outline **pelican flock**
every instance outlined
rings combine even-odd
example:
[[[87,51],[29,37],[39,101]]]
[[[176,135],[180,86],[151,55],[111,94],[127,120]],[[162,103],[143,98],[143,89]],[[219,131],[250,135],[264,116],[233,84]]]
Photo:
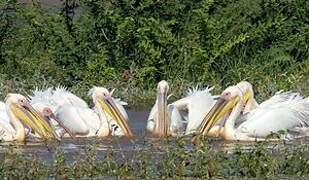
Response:
[[[119,99],[115,99],[112,97],[113,91],[109,92],[106,88],[100,87],[93,87],[88,94],[92,97],[94,105],[93,109],[89,108],[86,102],[62,87],[58,87],[54,89],[50,88],[43,91],[41,90],[35,90],[30,98],[33,106],[41,109],[44,108],[48,108],[53,117],[54,117],[52,123],[55,130],[60,137],[64,136],[66,132],[69,136],[88,137],[92,136],[103,137],[108,136],[109,134],[113,135],[133,137],[133,135],[128,125],[128,116],[123,106],[126,104]]]
[[[302,97],[299,93],[289,92],[279,92],[269,99],[260,104],[255,101],[253,87],[249,82],[243,81],[235,85],[227,87],[220,95],[212,95],[213,87],[201,88],[197,87],[189,89],[186,96],[173,102],[169,102],[170,92],[170,87],[167,81],[163,80],[158,83],[156,91],[156,100],[148,116],[146,129],[149,134],[157,138],[165,138],[171,136],[179,136],[196,135],[221,137],[226,140],[253,141],[267,139],[270,134],[285,131],[281,138],[290,139],[309,135],[309,98]],[[65,137],[93,137],[122,136],[133,138],[133,133],[129,126],[129,118],[124,106],[128,104],[112,96],[114,91],[103,87],[92,87],[87,94],[91,97],[93,104],[92,108],[82,99],[69,91],[64,87],[59,86],[55,88],[36,89],[28,97],[18,94],[8,94],[3,102],[0,102],[0,140],[23,142],[30,138],[51,139],[60,140]]]
[[[304,136],[308,135],[309,125],[309,98],[304,98],[297,93],[287,92],[279,92],[269,99],[259,105],[254,98],[252,86],[249,82],[243,81],[234,86],[230,86],[222,92],[218,100],[205,117],[199,128],[199,133],[206,136],[215,126],[217,122],[222,121],[224,122],[221,128],[216,128],[218,134],[226,140],[235,140],[246,141],[265,140],[270,135],[277,132],[284,131],[282,138],[286,138],[290,139],[299,136]]]

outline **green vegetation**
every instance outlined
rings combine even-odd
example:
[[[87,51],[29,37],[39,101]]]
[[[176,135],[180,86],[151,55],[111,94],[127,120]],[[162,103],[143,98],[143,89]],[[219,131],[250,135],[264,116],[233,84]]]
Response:
[[[309,96],[309,0],[144,0],[66,0],[50,4],[45,1],[33,0],[26,5],[16,0],[0,0],[0,101],[9,92],[29,93],[36,87],[46,87],[61,84],[66,86],[75,93],[86,99],[87,92],[93,85],[117,88],[116,95],[123,98],[132,106],[147,106],[153,102],[157,82],[163,79],[169,81],[174,98],[182,97],[188,87],[199,85],[204,86],[216,86],[216,94],[227,86],[243,80],[252,82],[259,101],[265,99],[279,90],[294,90]],[[137,149],[128,154],[124,152],[120,155],[112,149],[108,150],[104,156],[97,156],[96,142],[89,146],[79,160],[69,162],[62,151],[56,151],[52,164],[45,162],[35,155],[31,156],[16,152],[11,146],[7,149],[0,164],[0,179],[42,179],[42,177],[64,179],[90,177],[106,178],[117,177],[148,179],[193,177],[208,178],[223,178],[232,176],[236,179],[243,177],[271,177],[309,176],[309,146],[300,144],[279,149],[275,147],[268,148],[268,144],[257,143],[255,148],[246,150],[241,146],[232,151],[217,149],[207,145],[201,145],[188,150],[183,140],[178,140],[176,146],[159,148],[157,153]]]
[[[309,95],[309,0],[257,0],[253,1],[241,0],[234,1],[226,0],[166,0],[158,1],[146,0],[142,1],[120,0],[113,1],[89,0],[65,0],[60,3],[49,4],[38,1],[33,1],[26,6],[14,0],[0,1],[0,93],[1,99],[9,92],[27,93],[36,86],[42,87],[56,85],[60,83],[69,87],[72,91],[85,98],[88,90],[94,85],[118,89],[117,95],[124,98],[132,105],[143,105],[153,99],[156,83],[163,78],[170,81],[172,92],[178,99],[188,87],[198,85],[216,85],[216,93],[228,85],[233,84],[245,79],[253,83],[259,100],[266,98],[281,89],[298,91],[304,95]]]
[[[110,149],[105,151],[104,155],[98,155],[96,146],[97,142],[90,144],[76,156],[76,160],[70,162],[66,153],[54,149],[50,153],[54,153],[52,162],[48,163],[35,154],[27,155],[18,152],[12,147],[8,148],[4,155],[4,160],[0,162],[0,175],[1,179],[36,179],[49,178],[66,179],[95,178],[108,178],[149,179],[176,178],[180,179],[185,178],[229,178],[234,177],[235,179],[244,178],[271,178],[269,179],[284,177],[308,177],[309,173],[309,148],[308,144],[304,144],[281,146],[284,144],[257,143],[248,150],[248,146],[239,145],[228,150],[214,148],[210,145],[203,145],[189,149],[185,145],[184,139],[178,139],[175,146],[169,147],[152,147],[151,151],[136,149],[129,153],[125,151],[121,152]]]

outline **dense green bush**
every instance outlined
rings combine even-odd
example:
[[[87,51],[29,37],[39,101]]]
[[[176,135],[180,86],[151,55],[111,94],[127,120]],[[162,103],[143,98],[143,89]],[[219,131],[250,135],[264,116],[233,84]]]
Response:
[[[309,1],[303,0],[260,0],[252,1],[240,0],[236,1],[222,0],[171,0],[153,1],[149,0],[141,1],[117,0],[113,1],[91,0],[67,0],[57,3],[50,3],[35,1],[26,5],[13,0],[1,1],[0,10],[0,94],[2,98],[7,92],[14,91],[25,93],[37,86],[50,86],[60,83],[67,86],[79,95],[85,96],[88,89],[94,85],[113,87],[120,89],[117,93],[132,104],[140,104],[154,97],[154,87],[159,80],[164,79],[169,80],[174,95],[179,98],[185,91],[187,87],[199,84],[204,86],[209,85],[216,85],[216,92],[229,85],[245,79],[253,83],[260,100],[272,95],[276,91],[282,89],[296,90],[308,96],[309,74]]]

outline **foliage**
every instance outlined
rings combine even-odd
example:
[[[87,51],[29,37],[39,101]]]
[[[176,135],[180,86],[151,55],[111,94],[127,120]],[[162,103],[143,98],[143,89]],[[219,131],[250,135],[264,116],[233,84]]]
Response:
[[[309,31],[309,2],[305,0],[259,0],[253,1],[239,0],[235,1],[223,0],[169,0],[155,1],[149,0],[141,1],[119,0],[112,1],[90,0],[67,0],[57,3],[50,3],[34,1],[25,5],[16,0],[0,1],[0,90],[2,98],[7,92],[14,91],[27,93],[36,86],[52,86],[60,83],[67,86],[76,93],[84,97],[93,85],[119,89],[118,95],[126,98],[132,104],[142,104],[149,99],[153,99],[156,83],[163,78],[172,83],[171,88],[175,97],[180,97],[189,86],[200,84],[204,86],[209,85],[216,85],[216,92],[229,85],[245,79],[253,83],[260,100],[281,89],[301,91],[304,95],[308,95],[309,75],[309,51],[308,47]]]
[[[53,153],[53,160],[49,162],[42,160],[40,156],[29,152],[23,154],[20,148],[11,146],[5,148],[4,158],[0,163],[0,177],[3,179],[43,179],[41,178],[72,179],[97,178],[102,179],[120,178],[133,179],[163,179],[204,178],[232,178],[236,179],[243,178],[268,178],[272,179],[276,178],[288,177],[293,178],[308,177],[309,159],[308,155],[309,151],[308,145],[300,143],[297,144],[280,146],[280,143],[275,144],[266,142],[261,143],[257,143],[253,146],[239,145],[227,149],[210,145],[204,145],[192,147],[185,146],[186,142],[182,139],[177,139],[175,146],[172,141],[172,146],[163,146],[159,148],[152,148],[150,152],[146,149],[134,149],[128,153],[128,151],[121,151],[109,148],[102,153],[97,146],[98,142],[91,143],[76,154],[76,152],[69,154],[56,148],[49,153]]]

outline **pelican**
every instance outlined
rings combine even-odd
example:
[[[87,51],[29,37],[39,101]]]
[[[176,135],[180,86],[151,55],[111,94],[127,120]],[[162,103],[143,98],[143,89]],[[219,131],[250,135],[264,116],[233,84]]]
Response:
[[[98,87],[94,86],[89,92],[88,94],[92,96],[93,102],[95,104],[94,108],[96,113],[99,115],[100,119],[106,119],[110,128],[112,132],[111,133],[112,135],[121,136],[126,136],[130,138],[134,136],[128,124],[128,116],[126,111],[123,106],[128,104],[127,103],[122,101],[118,98],[118,99],[113,98],[112,96],[113,94],[115,89],[113,89],[110,93],[107,89],[103,87]]]
[[[92,95],[94,101],[96,105],[94,110],[89,108],[86,102],[81,99],[65,89],[64,87],[58,87],[53,91],[51,87],[44,91],[37,90],[33,92],[34,96],[31,96],[32,102],[34,104],[38,104],[42,107],[49,107],[53,113],[56,118],[59,122],[52,121],[58,132],[62,136],[65,132],[57,125],[60,124],[67,128],[67,132],[69,132],[74,136],[79,136],[86,137],[93,136],[104,137],[110,135],[110,129],[108,121],[111,119],[115,119],[117,123],[121,124],[121,128],[111,132],[112,135],[123,135],[131,137],[132,135],[126,122],[125,121],[123,116],[127,117],[128,116],[119,114],[119,109],[122,107],[125,113],[125,111],[121,104],[119,106],[120,101],[115,101],[107,89],[95,87],[90,90],[89,94]],[[127,128],[123,132],[122,134],[122,128]]]
[[[167,82],[163,80],[158,83],[157,88],[157,96],[156,101],[150,112],[147,122],[147,130],[153,134],[155,136],[161,138],[169,136],[169,135],[176,136],[178,133],[183,131],[184,125],[183,118],[178,110],[172,105],[168,105],[167,102],[168,97],[167,94],[169,90],[169,86]]]
[[[175,136],[182,135],[186,135],[194,133],[198,128],[200,124],[205,113],[209,111],[215,102],[216,97],[211,95],[210,91],[214,88],[213,87],[209,88],[208,87],[202,90],[197,87],[189,90],[186,97],[167,105],[167,94],[169,90],[169,85],[164,79],[158,83],[157,90],[157,96],[155,104],[151,110],[147,123],[147,130],[151,132],[156,136],[161,137],[165,137],[169,135]]]
[[[298,93],[284,92],[280,92],[268,100],[259,105],[255,102],[252,86],[249,82],[243,81],[236,85],[229,87],[222,92],[219,99],[204,119],[200,127],[200,133],[205,136],[215,123],[221,120],[225,121],[223,128],[219,131],[220,135],[226,140],[254,141],[259,140],[264,140],[271,134],[283,130],[288,133],[282,138],[291,137],[293,136],[289,132],[297,132],[302,133],[304,128],[308,128],[309,124],[309,98],[303,98]],[[240,118],[245,120],[237,126],[234,122]]]
[[[49,139],[58,138],[56,134],[55,134],[50,126],[30,104],[26,97],[18,94],[11,93],[6,96],[5,100],[5,104],[2,102],[0,106],[1,110],[1,132],[0,139],[4,141],[11,141],[24,142],[26,139],[26,131],[24,125],[29,127],[41,137],[45,139]]]

